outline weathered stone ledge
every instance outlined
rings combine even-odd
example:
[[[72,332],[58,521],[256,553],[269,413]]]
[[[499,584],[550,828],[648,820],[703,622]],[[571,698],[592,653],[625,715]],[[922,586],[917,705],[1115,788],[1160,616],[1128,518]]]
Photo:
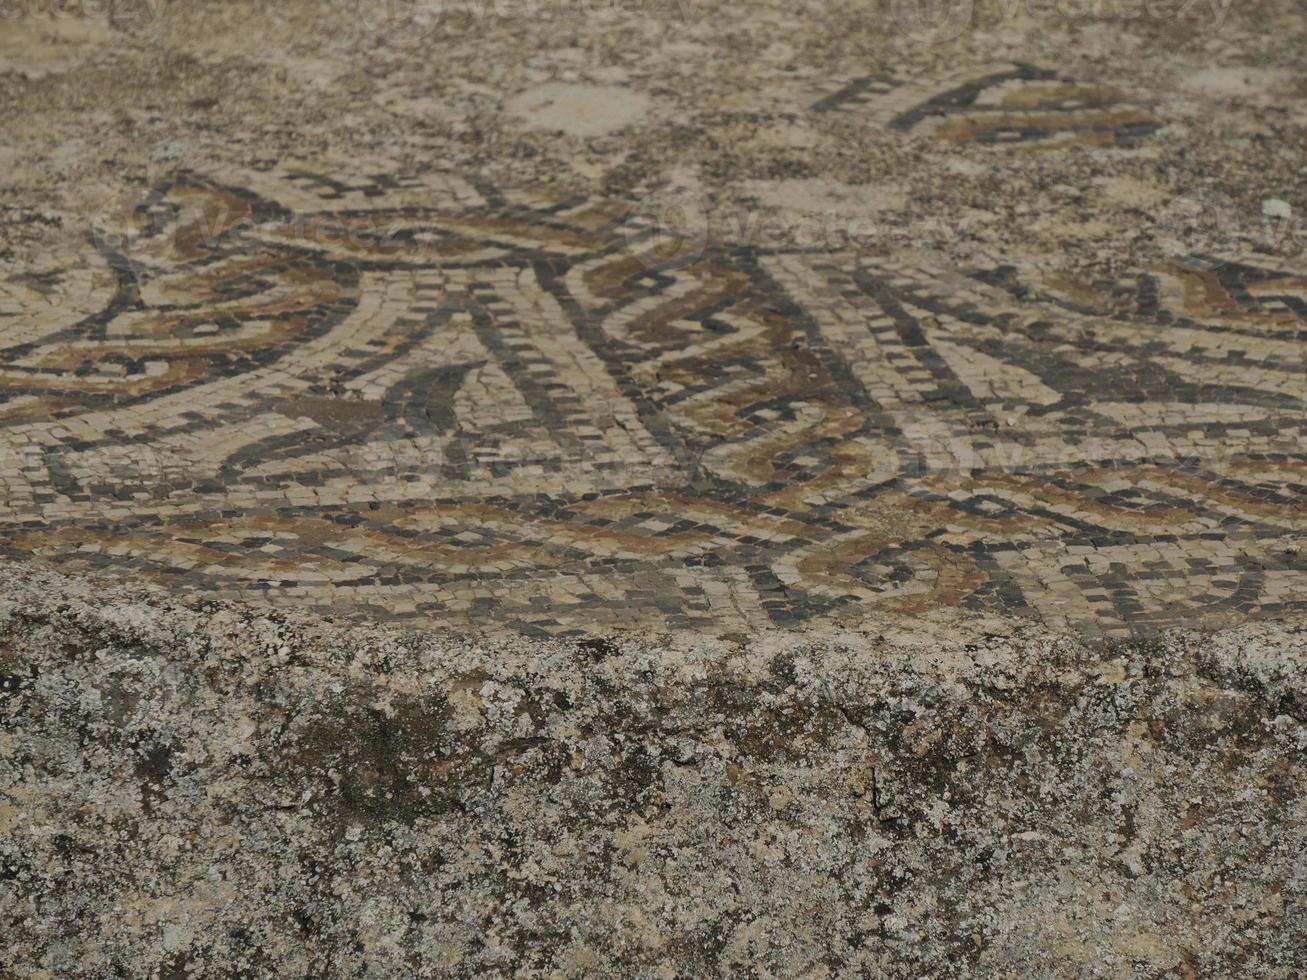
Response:
[[[579,642],[449,638],[167,596],[134,585],[116,589],[14,566],[0,574],[0,973],[9,976],[268,976],[659,975],[1300,976],[1307,972],[1304,751],[1307,746],[1307,623],[1253,624],[1211,635],[1177,632],[1153,642],[1094,649],[1019,621],[895,624],[863,633],[760,636],[747,645],[653,637]]]

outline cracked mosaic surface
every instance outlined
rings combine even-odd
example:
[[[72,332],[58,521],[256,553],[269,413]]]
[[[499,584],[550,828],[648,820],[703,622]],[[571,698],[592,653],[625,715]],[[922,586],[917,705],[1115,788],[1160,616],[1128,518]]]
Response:
[[[125,568],[173,588],[471,628],[564,634],[637,626],[731,633],[943,606],[1025,614],[1091,638],[1147,634],[1178,623],[1219,623],[1307,608],[1306,423],[1307,269],[1258,257],[1166,262],[1089,282],[1003,265],[948,265],[836,247],[803,248],[674,237],[625,198],[489,185],[454,172],[414,175],[230,168],[220,174],[181,172],[157,184],[134,208],[98,220],[84,251],[53,272],[6,282],[0,362],[0,549],[80,569]],[[1147,112],[1020,65],[962,86],[940,83],[905,109],[887,83],[889,126],[933,126],[931,138],[1037,142],[1055,136],[1121,143],[1148,133]],[[865,111],[873,85],[832,94],[818,110]]]

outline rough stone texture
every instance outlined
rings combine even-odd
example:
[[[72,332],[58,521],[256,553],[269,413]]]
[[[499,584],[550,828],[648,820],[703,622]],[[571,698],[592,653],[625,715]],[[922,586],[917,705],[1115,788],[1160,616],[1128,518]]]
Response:
[[[1211,635],[1188,633],[1094,650],[1034,627],[978,618],[737,644],[667,639],[462,642],[385,627],[343,629],[312,617],[124,588],[114,592],[56,575],[4,572],[0,763],[0,972],[17,976],[474,976],[1302,976],[1307,967],[1304,769],[1307,625],[1252,624]]]

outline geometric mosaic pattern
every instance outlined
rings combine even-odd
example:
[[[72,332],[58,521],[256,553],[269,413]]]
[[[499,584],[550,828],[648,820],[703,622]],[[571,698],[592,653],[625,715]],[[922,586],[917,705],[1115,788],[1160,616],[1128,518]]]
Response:
[[[932,78],[904,77],[886,73],[858,78],[814,101],[810,110],[861,116],[895,131],[916,133],[944,141],[1018,146],[1032,150],[1075,145],[1098,147],[1131,147],[1163,125],[1146,109],[1131,102],[1123,91],[1106,85],[1079,83],[1052,70],[1020,63],[993,65],[986,71],[969,70],[958,74]]]
[[[1112,282],[1030,281],[1016,268],[937,269],[854,252],[678,243],[640,221],[628,203],[489,188],[455,176],[338,178],[299,172],[252,171],[215,178],[183,173],[156,188],[132,213],[105,223],[63,272],[0,285],[0,552],[82,568],[127,567],[170,588],[477,630],[562,634],[678,626],[719,634],[945,606],[1021,613],[1098,638],[1307,609],[1307,421],[1307,273],[1245,260],[1162,265]],[[1012,130],[978,125],[974,106],[996,84],[1010,107],[1019,89],[1002,79],[939,100],[919,117],[976,138]],[[1143,131],[1140,117],[1082,130],[1095,140]],[[1043,90],[1044,130],[1058,122]]]

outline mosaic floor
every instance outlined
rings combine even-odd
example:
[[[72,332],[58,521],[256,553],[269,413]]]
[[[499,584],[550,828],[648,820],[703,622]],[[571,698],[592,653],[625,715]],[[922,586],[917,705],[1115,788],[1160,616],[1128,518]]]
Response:
[[[102,222],[66,273],[9,285],[4,315],[0,547],[80,569],[123,567],[174,588],[474,628],[561,634],[640,626],[732,632],[942,606],[1020,613],[1093,637],[1147,634],[1163,626],[1307,609],[1307,556],[1295,546],[1307,524],[1306,271],[1244,261],[1169,263],[1106,282],[1028,281],[1014,268],[928,268],[849,250],[716,245],[672,238],[624,202],[482,186],[451,174],[411,178],[252,170],[222,175],[181,174],[161,184],[122,221]],[[1110,124],[1141,132],[1133,114]]]

